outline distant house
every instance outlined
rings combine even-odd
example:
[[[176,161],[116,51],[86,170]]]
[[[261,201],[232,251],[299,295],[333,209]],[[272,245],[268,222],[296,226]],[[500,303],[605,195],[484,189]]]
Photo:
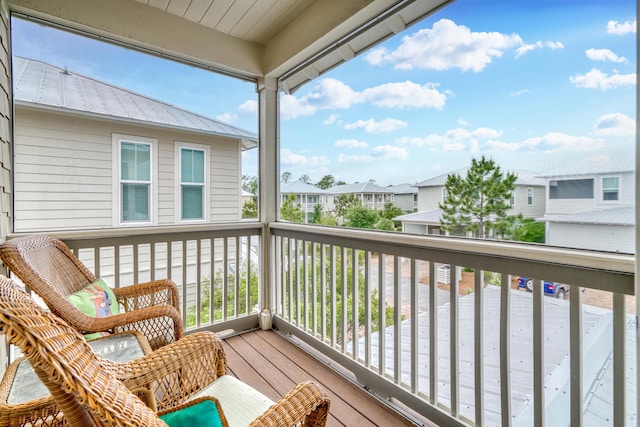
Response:
[[[418,188],[414,185],[405,183],[394,186],[387,187],[393,191],[393,202],[394,206],[401,209],[406,212],[413,212],[417,211],[418,207]]]
[[[333,186],[326,191],[328,195],[327,200],[328,210],[333,210],[335,206],[335,201],[338,196],[345,194],[354,194],[361,202],[363,207],[378,210],[383,210],[385,204],[394,201],[394,193],[391,189],[379,186],[368,181],[367,183],[358,183]]]
[[[583,163],[564,168],[562,173],[544,176],[547,180],[547,208],[545,213],[547,244],[557,246],[628,253],[635,253],[635,177],[633,156],[625,155],[615,155],[609,158],[587,164]]]
[[[295,182],[283,185],[280,190],[281,200],[281,205],[291,195],[295,196],[297,204],[303,211],[305,214],[305,223],[308,223],[317,205],[320,206],[321,212],[326,212],[327,198],[327,191],[313,185],[298,181]]]
[[[462,168],[424,181],[417,184],[418,192],[418,212],[400,216],[393,219],[402,222],[403,232],[421,234],[441,234],[440,221],[441,211],[438,205],[444,201],[446,180],[449,175],[455,173],[464,177],[468,168]],[[520,214],[529,218],[541,218],[545,212],[545,180],[534,176],[532,173],[523,171],[513,171],[517,176],[514,193],[510,201],[511,207],[510,214]]]
[[[15,231],[19,232],[208,223],[241,220],[242,197],[241,186],[241,152],[257,147],[258,139],[256,134],[89,77],[38,61],[16,57],[13,62],[15,114]]]

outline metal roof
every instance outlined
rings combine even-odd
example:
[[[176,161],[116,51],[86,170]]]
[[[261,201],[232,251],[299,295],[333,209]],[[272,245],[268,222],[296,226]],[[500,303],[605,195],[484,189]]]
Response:
[[[568,425],[569,389],[570,372],[568,368],[570,328],[569,323],[569,301],[545,296],[543,312],[545,398],[549,425]],[[510,319],[511,407],[514,426],[533,425],[533,360],[532,293],[512,289]],[[601,418],[612,413],[612,364],[611,311],[583,304],[584,360],[590,363],[585,365],[585,384],[595,391],[585,402],[585,412],[600,412]],[[499,356],[500,338],[497,323],[500,316],[500,287],[489,285],[483,289],[484,343],[484,366],[485,406],[485,425],[501,425],[500,410],[500,360]],[[474,293],[460,297],[458,310],[460,407],[461,415],[471,419],[475,418],[474,383]],[[438,402],[449,405],[450,355],[449,351],[450,329],[450,302],[438,305],[437,321],[438,333]],[[428,343],[429,313],[425,312],[418,315],[418,324],[420,340],[418,347],[418,391],[429,393],[429,347]],[[385,364],[388,376],[393,377],[394,355],[394,325],[385,330]],[[401,380],[410,385],[411,354],[407,346],[401,349]],[[378,366],[378,352],[379,334],[373,333],[371,337],[371,366]],[[401,343],[409,343],[412,335],[411,319],[401,322]],[[635,334],[634,320],[630,317],[627,323],[627,338],[632,341]],[[635,366],[635,352],[628,351],[627,366]],[[364,357],[364,336],[359,345],[360,356]],[[627,407],[627,420],[638,408]],[[635,400],[635,392],[631,390],[628,402]]]
[[[418,189],[415,185],[407,183],[402,183],[404,184],[399,184],[395,186],[390,186],[386,187],[388,188],[395,194],[411,194],[418,193]]]
[[[635,222],[635,207],[630,205],[628,206],[623,206],[606,209],[596,210],[567,214],[545,214],[542,220],[544,221],[560,223],[576,223],[597,224],[634,226]]]
[[[372,193],[393,194],[393,190],[368,182],[364,183],[358,183],[341,185],[337,185],[330,188],[326,191],[330,194],[339,194],[362,193]]]
[[[442,210],[438,208],[430,210],[423,211],[401,215],[392,219],[399,221],[409,223],[421,223],[440,224],[440,218],[442,214]]]
[[[296,181],[285,185],[281,187],[280,192],[282,194],[326,194],[327,191],[318,187],[314,185],[305,183],[300,181]]]
[[[503,173],[515,173],[517,176],[516,185],[527,186],[545,186],[546,181],[529,171],[519,170],[504,170]],[[470,167],[466,167],[448,172],[429,179],[416,184],[417,187],[425,187],[444,186],[449,175],[453,174],[457,174],[461,176],[465,176]]]
[[[19,105],[78,113],[115,120],[120,120],[175,129],[184,131],[201,133],[241,140],[244,149],[256,148],[259,137],[254,133],[169,104],[74,72],[39,61],[14,56],[13,62],[14,72],[14,101]]]

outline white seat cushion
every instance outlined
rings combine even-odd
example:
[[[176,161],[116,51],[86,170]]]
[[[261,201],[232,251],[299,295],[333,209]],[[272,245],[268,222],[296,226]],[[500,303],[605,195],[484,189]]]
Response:
[[[218,399],[230,427],[245,427],[266,411],[274,402],[256,390],[232,376],[225,375],[215,380],[215,382],[194,396],[194,398],[206,396],[212,396]]]

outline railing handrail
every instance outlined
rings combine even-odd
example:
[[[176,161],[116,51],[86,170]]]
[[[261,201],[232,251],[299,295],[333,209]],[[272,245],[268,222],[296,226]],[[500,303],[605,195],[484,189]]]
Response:
[[[404,233],[378,231],[279,222],[267,224],[271,234],[293,237],[313,234],[315,239],[324,243],[354,247],[354,241],[361,244],[361,249],[378,249],[382,252],[421,259],[420,252],[423,252],[425,257],[436,262],[448,263],[447,253],[456,253],[461,263],[467,267],[489,270],[491,265],[500,264],[497,269],[535,278],[566,283],[577,280],[581,286],[633,295],[634,289],[635,259],[634,255],[557,247],[540,244],[437,235],[415,235]],[[603,280],[604,276],[598,273],[615,274],[620,275],[615,284]],[[576,276],[576,269],[580,270],[584,273]]]

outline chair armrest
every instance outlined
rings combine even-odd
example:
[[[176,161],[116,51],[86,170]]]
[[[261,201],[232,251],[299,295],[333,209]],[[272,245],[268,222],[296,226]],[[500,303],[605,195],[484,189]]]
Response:
[[[325,426],[327,419],[330,403],[330,401],[325,391],[312,381],[308,381],[299,384],[285,396],[269,408],[266,412],[251,423],[250,426],[263,426],[267,425],[288,426],[295,426],[297,425],[318,427]]]
[[[226,374],[226,358],[222,341],[218,335],[211,332],[199,332],[187,336],[178,341],[169,344],[156,350],[152,353],[125,363],[118,363],[102,359],[103,366],[109,370],[131,390],[148,387],[155,398],[158,411],[167,409],[186,402],[192,396],[211,384],[219,377]]]
[[[147,307],[158,305],[167,305],[172,306],[180,312],[179,291],[177,286],[173,281],[166,279],[153,280],[154,281],[135,284],[112,289],[119,303],[123,305],[126,311],[131,311]]]

